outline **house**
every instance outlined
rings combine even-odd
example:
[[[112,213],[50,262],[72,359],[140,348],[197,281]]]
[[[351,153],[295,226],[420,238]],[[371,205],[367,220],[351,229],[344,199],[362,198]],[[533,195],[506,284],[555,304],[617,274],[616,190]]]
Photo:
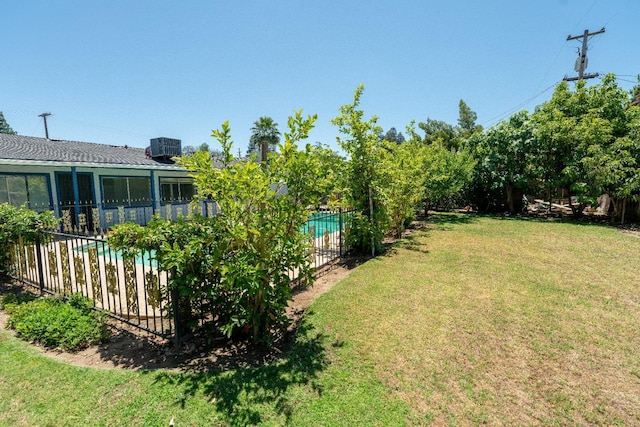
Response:
[[[195,193],[193,181],[187,170],[175,164],[170,158],[180,154],[180,140],[165,138],[152,139],[150,147],[146,149],[74,141],[56,140],[18,135],[0,134],[0,203],[6,202],[18,206],[25,204],[34,211],[52,210],[62,221],[64,231],[102,231],[117,223],[130,221],[145,224],[155,212],[170,219],[189,212],[193,207],[191,203]],[[214,203],[201,203],[198,207],[206,216],[214,213]]]

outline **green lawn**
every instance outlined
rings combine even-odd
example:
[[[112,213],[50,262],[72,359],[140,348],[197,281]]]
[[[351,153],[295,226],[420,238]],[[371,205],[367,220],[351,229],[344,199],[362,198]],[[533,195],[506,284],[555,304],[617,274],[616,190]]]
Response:
[[[430,425],[504,424],[509,425],[640,425],[640,238],[602,226],[437,214],[425,230],[400,243],[386,255],[366,263],[314,303],[292,351],[270,365],[215,372],[113,371],[78,368],[44,358],[28,345],[0,331],[0,425],[34,426],[95,425],[167,425],[173,416],[176,426],[225,425]]]

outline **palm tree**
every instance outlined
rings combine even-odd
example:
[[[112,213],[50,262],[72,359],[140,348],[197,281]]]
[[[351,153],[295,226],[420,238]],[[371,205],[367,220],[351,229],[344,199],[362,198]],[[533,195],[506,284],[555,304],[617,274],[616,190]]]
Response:
[[[279,143],[281,134],[277,127],[278,125],[273,120],[273,119],[267,116],[264,116],[255,121],[251,130],[252,133],[250,139],[247,154],[249,156],[256,152],[262,159],[262,146],[266,141],[267,147],[267,152],[274,152],[278,143]]]

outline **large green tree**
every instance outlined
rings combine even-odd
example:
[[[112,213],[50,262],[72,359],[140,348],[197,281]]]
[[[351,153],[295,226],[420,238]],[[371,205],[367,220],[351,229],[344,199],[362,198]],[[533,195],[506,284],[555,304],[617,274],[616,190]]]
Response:
[[[422,160],[422,195],[426,213],[430,206],[449,206],[452,202],[457,204],[461,199],[463,190],[469,186],[472,176],[472,172],[476,162],[468,148],[457,146],[457,137],[454,136],[450,139],[439,137],[433,137],[435,133],[428,133],[435,128],[422,126],[426,123],[419,123],[420,128],[425,132],[424,136],[418,135],[413,122],[407,127],[407,133],[410,137],[409,142],[418,143],[424,148],[414,155]],[[428,119],[427,122],[441,129],[452,129],[455,133],[455,128],[443,122]]]
[[[426,148],[420,141],[410,141],[400,144],[393,141],[384,140],[381,155],[380,170],[384,184],[382,191],[389,220],[390,230],[395,236],[399,238],[407,225],[415,217],[417,208],[423,197],[425,177],[424,169]]]
[[[247,156],[257,155],[259,160],[261,157],[263,143],[267,143],[267,152],[272,152],[276,151],[277,146],[280,141],[281,132],[278,129],[278,125],[271,117],[263,116],[254,122],[251,130],[251,134],[247,151]]]
[[[467,138],[477,132],[482,131],[482,126],[476,124],[477,114],[461,99],[459,103],[458,133],[461,138]]]
[[[458,145],[458,132],[454,126],[444,121],[429,118],[424,122],[418,123],[418,127],[424,132],[424,136],[422,138],[423,143],[427,145],[437,142],[444,147],[448,149],[457,149]]]
[[[336,139],[347,156],[344,179],[344,197],[346,205],[356,210],[348,238],[349,244],[357,250],[364,253],[370,252],[374,253],[381,245],[388,219],[385,208],[383,191],[384,185],[382,162],[382,142],[378,136],[382,130],[377,124],[377,116],[365,120],[364,111],[359,108],[361,97],[364,91],[364,87],[361,83],[355,91],[353,103],[344,105],[340,108],[338,116],[332,119],[332,123],[337,127],[343,136]]]
[[[380,132],[379,136],[381,140],[384,140],[398,144],[405,142],[405,138],[402,132],[398,132],[395,127],[391,127],[386,133]]]
[[[493,206],[499,206],[504,200],[511,213],[518,213],[522,208],[522,195],[531,191],[537,193],[537,169],[535,164],[538,158],[538,147],[529,115],[525,110],[513,115],[508,119],[482,133],[477,133],[469,139],[469,145],[473,150],[474,155],[478,162],[474,171],[474,179],[475,203],[489,210]]]
[[[608,74],[597,85],[587,86],[585,81],[577,82],[573,91],[566,82],[559,83],[550,101],[538,107],[532,117],[541,149],[539,165],[551,199],[555,189],[562,188],[577,198],[579,204],[573,207],[575,213],[579,215],[586,203],[594,204],[600,194],[607,193],[612,196],[616,210],[614,216],[620,215],[628,200],[637,198],[638,157],[634,135],[638,126],[636,106],[631,108],[629,94],[618,85],[614,75]]]
[[[423,142],[428,145],[437,142],[446,149],[458,150],[462,147],[465,140],[475,134],[482,131],[482,126],[476,124],[477,115],[463,100],[459,100],[459,115],[457,127],[444,121],[429,118],[424,122],[418,123],[418,127],[424,132]]]
[[[16,133],[11,127],[6,120],[4,116],[2,111],[0,111],[0,133],[11,134],[16,134]]]
[[[195,215],[170,221],[157,217],[145,228],[133,223],[115,226],[110,235],[110,245],[129,252],[143,249],[155,251],[159,268],[173,271],[168,288],[176,294],[183,319],[193,319],[193,313],[200,311],[207,315],[206,319],[227,335],[245,332],[257,341],[268,341],[273,327],[286,321],[286,306],[291,297],[292,280],[288,272],[297,271],[299,285],[311,284],[312,277],[309,236],[303,232],[303,226],[310,215],[310,207],[318,205],[321,195],[313,183],[318,182],[321,168],[310,144],[301,150],[296,144],[307,137],[317,116],[303,117],[300,111],[288,120],[289,129],[280,148],[280,155],[263,167],[253,161],[238,161],[232,154],[231,132],[227,121],[211,134],[222,145],[222,168],[214,167],[209,153],[200,150],[181,158],[179,162],[192,172],[200,199],[216,200],[220,208],[220,214],[210,218]]]

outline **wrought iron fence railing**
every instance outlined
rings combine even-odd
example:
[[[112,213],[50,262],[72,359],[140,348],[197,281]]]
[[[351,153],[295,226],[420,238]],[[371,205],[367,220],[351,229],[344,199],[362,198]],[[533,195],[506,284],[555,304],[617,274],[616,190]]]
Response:
[[[79,293],[93,300],[95,307],[123,322],[164,338],[177,338],[174,300],[176,296],[167,291],[171,273],[158,268],[153,252],[144,252],[134,258],[110,247],[104,235],[85,235],[57,232],[51,232],[46,242],[31,244],[20,242],[12,247],[10,276],[45,293],[57,295],[67,295]],[[308,234],[311,248],[310,254],[312,266],[317,269],[346,254],[348,250],[345,240],[349,227],[352,211],[324,211],[315,213],[304,226],[302,231]],[[202,325],[206,321],[203,313],[194,313]],[[290,276],[294,280],[297,272],[291,271]],[[206,300],[197,306],[206,307]]]

